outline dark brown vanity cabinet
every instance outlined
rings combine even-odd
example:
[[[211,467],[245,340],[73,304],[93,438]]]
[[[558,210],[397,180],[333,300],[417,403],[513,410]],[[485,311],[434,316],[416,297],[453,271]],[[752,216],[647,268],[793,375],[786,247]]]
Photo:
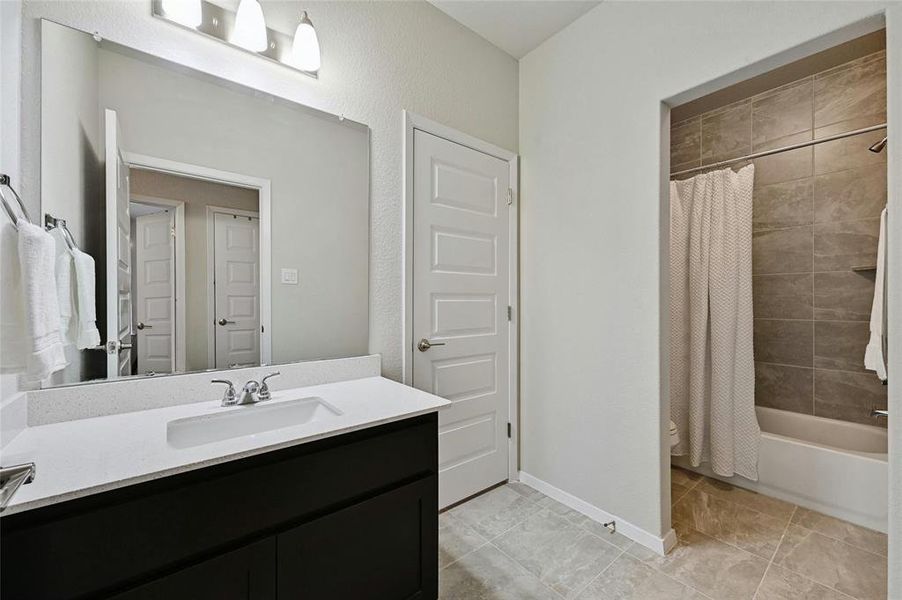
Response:
[[[4,598],[114,598],[118,600],[185,599],[199,600],[340,599],[424,599],[437,597],[437,417],[434,413],[213,466],[0,518],[0,594]]]
[[[198,600],[271,600],[276,598],[276,539],[268,538],[244,547],[219,555],[137,586],[111,597],[115,600],[153,600],[167,598],[190,598]]]

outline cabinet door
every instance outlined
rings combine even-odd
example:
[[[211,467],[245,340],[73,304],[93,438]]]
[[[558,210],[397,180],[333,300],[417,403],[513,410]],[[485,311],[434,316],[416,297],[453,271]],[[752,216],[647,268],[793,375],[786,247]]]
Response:
[[[272,537],[204,561],[114,596],[112,600],[168,600],[181,598],[195,600],[275,600],[275,559],[276,539]]]
[[[280,599],[329,600],[341,599],[394,600],[417,598],[437,598],[437,535],[438,525],[437,502],[437,477],[430,476],[327,515],[278,535],[278,590]]]

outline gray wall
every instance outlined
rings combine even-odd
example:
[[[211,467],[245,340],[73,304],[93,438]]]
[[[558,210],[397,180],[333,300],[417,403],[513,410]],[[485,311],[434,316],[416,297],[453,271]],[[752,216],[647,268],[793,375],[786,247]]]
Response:
[[[851,268],[876,264],[878,220],[887,198],[886,151],[876,155],[866,149],[887,134],[880,131],[756,160],[753,251],[756,377],[755,398],[758,405],[855,422],[886,426],[886,420],[869,416],[873,407],[886,408],[888,388],[862,366],[874,287],[874,271],[856,272]],[[675,171],[886,122],[886,56],[881,51],[680,122],[671,127],[671,163]]]
[[[520,61],[521,241],[521,408],[522,430],[521,469],[656,536],[670,530],[667,353],[667,223],[668,112],[665,102],[680,104],[880,27],[880,20],[861,21],[887,10],[892,23],[902,16],[902,5],[890,2],[727,2],[603,2]],[[890,68],[888,85],[891,156],[895,137],[902,144],[898,92],[902,39],[891,30],[887,44]],[[890,212],[902,210],[894,193],[896,165],[890,165]],[[899,392],[890,375],[890,411],[902,412]],[[902,469],[891,514],[902,515]],[[890,422],[891,440],[902,441],[902,429]],[[891,298],[902,298],[902,287],[891,282]],[[841,37],[820,38],[851,26]],[[890,248],[890,261],[902,259],[902,254]],[[900,342],[891,332],[893,348]]]
[[[92,255],[97,263],[95,271],[100,278],[98,290],[103,290],[104,258],[103,137],[99,99],[99,85],[100,69],[97,45],[90,36],[49,23],[43,30],[42,83],[45,94],[42,106],[42,169],[45,175],[41,182],[42,210],[31,216],[42,220],[44,212],[64,219],[80,249]],[[70,363],[65,369],[52,375],[51,384],[70,383],[105,375],[104,354],[96,351],[80,351],[68,344],[65,351]],[[105,339],[103,302],[105,297],[100,293],[97,298],[101,303],[97,310],[101,338]]]

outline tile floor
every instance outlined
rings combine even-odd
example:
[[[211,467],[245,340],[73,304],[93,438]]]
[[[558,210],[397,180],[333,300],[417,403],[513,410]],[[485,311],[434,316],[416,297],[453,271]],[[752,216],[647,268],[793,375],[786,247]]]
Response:
[[[771,600],[869,600],[886,598],[886,535],[680,469],[672,469],[673,522],[680,543],[664,558],[618,534],[611,534],[599,524],[523,484],[512,483],[494,489],[440,515],[440,599],[513,600],[575,598],[582,600],[721,600],[744,599]]]

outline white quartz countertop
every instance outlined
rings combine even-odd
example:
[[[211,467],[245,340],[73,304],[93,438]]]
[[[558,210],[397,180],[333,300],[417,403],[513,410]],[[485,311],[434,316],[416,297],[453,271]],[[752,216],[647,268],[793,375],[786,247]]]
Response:
[[[436,411],[449,404],[447,400],[381,377],[359,379],[273,392],[272,399],[259,405],[222,407],[219,400],[183,404],[142,411],[69,421],[26,428],[3,449],[3,465],[13,465],[28,462],[36,463],[36,477],[32,483],[20,487],[3,512],[4,516],[31,509],[208,466]],[[329,418],[185,448],[176,448],[166,440],[169,421],[197,416],[220,414],[224,411],[252,411],[256,408],[306,397],[319,397],[343,413]]]

